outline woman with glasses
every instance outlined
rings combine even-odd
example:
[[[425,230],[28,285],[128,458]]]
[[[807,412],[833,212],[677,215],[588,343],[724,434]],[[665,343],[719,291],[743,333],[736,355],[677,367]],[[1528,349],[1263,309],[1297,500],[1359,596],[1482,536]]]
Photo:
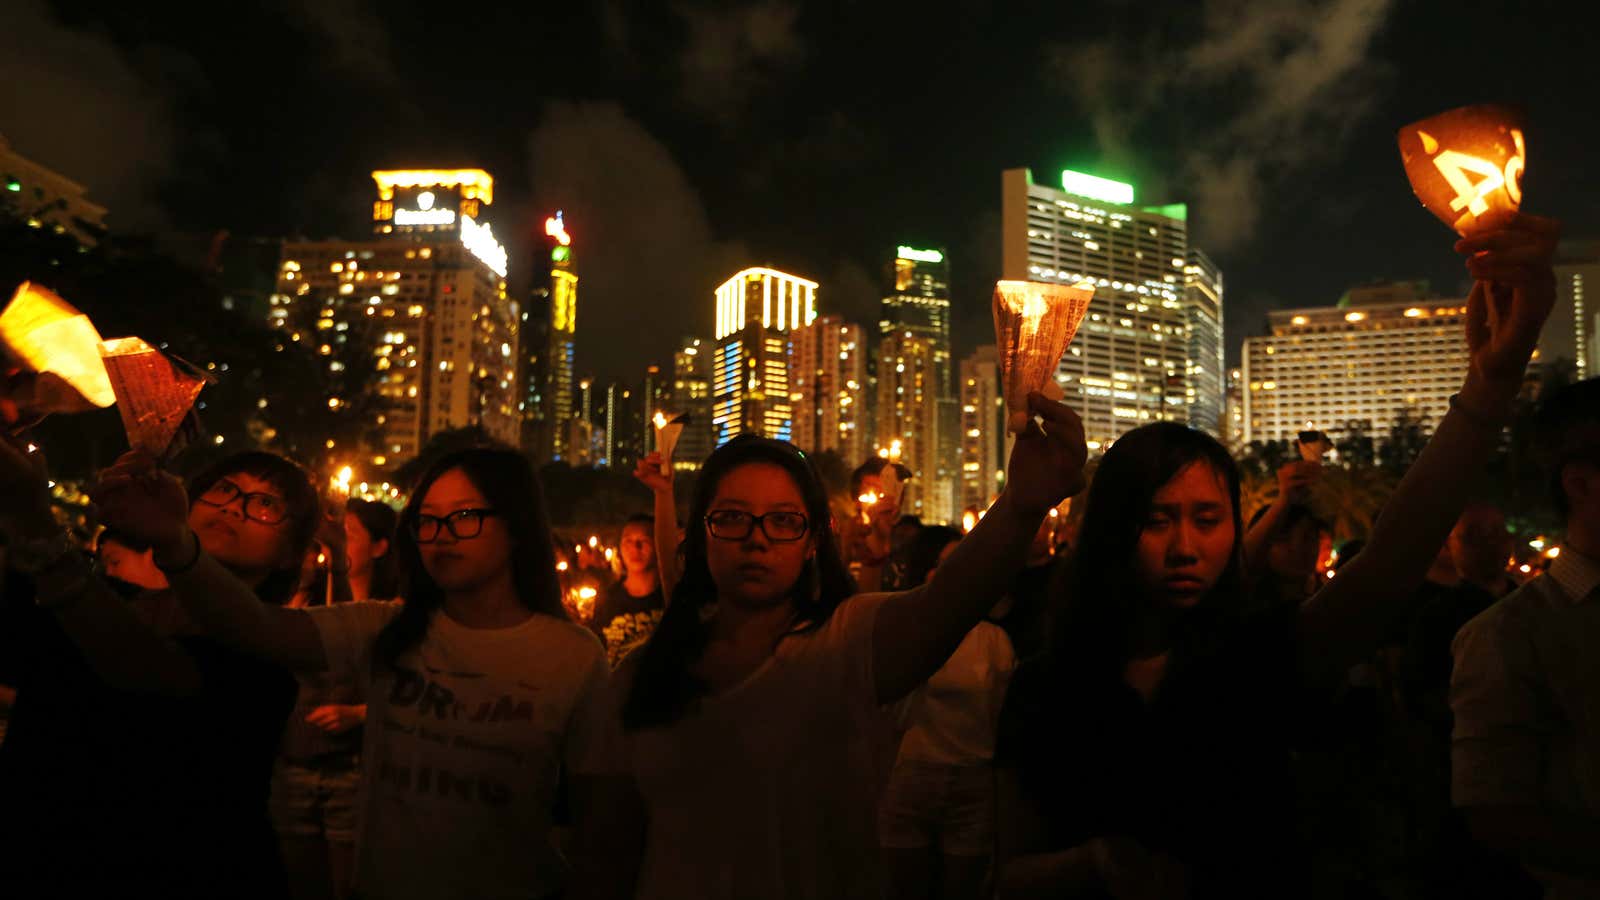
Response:
[[[879,897],[876,796],[891,753],[880,706],[898,701],[934,673],[996,600],[998,586],[1020,567],[1029,541],[1049,508],[1081,487],[1085,445],[1076,415],[1035,394],[1029,406],[1044,421],[1017,438],[1005,494],[926,585],[903,593],[857,596],[836,548],[825,490],[806,458],[788,443],[753,437],[737,438],[710,454],[697,480],[684,547],[684,571],[661,623],[645,646],[624,661],[616,676],[621,729],[608,739],[605,769],[617,778],[604,784],[618,792],[603,805],[611,817],[602,854],[613,862],[595,893],[646,898]]]
[[[10,662],[21,662],[19,699],[0,761],[0,796],[5,796],[5,819],[19,830],[0,839],[16,865],[7,865],[7,878],[24,885],[42,875],[60,896],[88,893],[103,879],[116,878],[119,889],[155,896],[282,896],[284,875],[266,808],[268,784],[284,722],[294,702],[295,680],[281,668],[212,639],[183,616],[173,591],[147,592],[123,603],[72,547],[56,551],[31,546],[19,572],[30,582],[38,607],[32,617],[0,625],[0,635],[27,645],[0,649]],[[152,545],[154,563],[174,582],[206,559],[244,602],[261,609],[287,601],[317,521],[317,498],[303,469],[267,452],[227,458],[194,478],[190,504],[174,480],[146,478],[155,465],[148,457],[130,453],[104,474],[95,494],[104,520],[131,540]],[[45,494],[42,467],[36,486],[0,492],[11,501]],[[162,514],[133,522],[126,512],[159,503]],[[84,847],[94,847],[96,866],[83,866]],[[150,522],[168,525],[153,533]]]
[[[476,447],[444,456],[426,471],[402,514],[396,541],[403,574],[402,603],[345,603],[309,609],[270,608],[249,603],[208,574],[205,561],[173,577],[190,615],[235,645],[300,672],[359,672],[368,685],[354,891],[371,897],[550,897],[564,891],[568,866],[552,841],[552,815],[560,775],[567,774],[578,816],[587,811],[585,765],[605,707],[597,701],[609,674],[602,646],[590,632],[566,620],[556,578],[551,537],[538,484],[528,460],[510,448]]]

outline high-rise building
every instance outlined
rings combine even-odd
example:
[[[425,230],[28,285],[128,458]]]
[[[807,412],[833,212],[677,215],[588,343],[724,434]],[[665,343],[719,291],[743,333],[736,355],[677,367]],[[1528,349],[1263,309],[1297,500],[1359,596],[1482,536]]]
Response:
[[[1574,378],[1579,380],[1600,375],[1600,298],[1600,239],[1574,239],[1560,242],[1555,262],[1557,302],[1541,334],[1539,345],[1540,357],[1551,362],[1561,359],[1572,361]]]
[[[811,324],[791,331],[790,393],[794,409],[793,444],[808,452],[834,451],[851,467],[865,460],[870,449],[867,395],[867,345],[862,326],[845,322],[839,314],[819,315]]]
[[[878,356],[876,437],[879,450],[893,454],[895,446],[899,447],[899,461],[911,469],[913,477],[902,496],[901,509],[904,513],[917,515],[927,522],[948,521],[953,517],[948,507],[954,500],[948,488],[941,489],[939,479],[940,468],[938,430],[939,418],[937,360],[937,343],[934,339],[907,331],[888,334],[880,340]]]
[[[673,469],[680,471],[696,471],[714,447],[712,421],[711,343],[698,338],[684,338],[678,351],[674,352],[674,368],[670,400],[672,413],[687,413],[690,419],[680,434],[674,451]]]
[[[788,366],[790,332],[815,320],[816,282],[768,268],[748,268],[735,274],[716,289],[716,347],[713,365],[713,431],[717,447],[740,434],[754,434],[785,440],[791,439],[793,414]]]
[[[1301,430],[1320,429],[1337,440],[1358,432],[1383,443],[1392,425],[1404,418],[1428,429],[1443,416],[1469,365],[1464,334],[1465,302],[1459,299],[1421,298],[1414,286],[1402,292],[1388,286],[1377,290],[1350,292],[1338,306],[1269,312],[1270,335],[1245,338],[1240,378],[1243,410],[1242,442],[1290,440]]]
[[[1231,451],[1238,452],[1245,444],[1243,381],[1242,369],[1237,366],[1228,370],[1225,394],[1224,410],[1225,430],[1223,437],[1225,445]]]
[[[1010,441],[1004,425],[1006,417],[1000,381],[998,348],[991,344],[978,347],[973,354],[961,360],[959,370],[962,439],[961,446],[961,491],[959,502],[962,510],[982,511],[987,509],[1004,485],[1006,457],[1005,449]]]
[[[1012,169],[1002,175],[1002,278],[1072,284],[1089,279],[1097,288],[1089,310],[1056,375],[1068,402],[1081,414],[1090,450],[1102,450],[1128,429],[1154,421],[1192,422],[1196,410],[1221,410],[1221,377],[1201,383],[1192,372],[1216,371],[1220,366],[1211,344],[1221,345],[1220,334],[1191,337],[1196,321],[1209,328],[1209,310],[1191,314],[1190,305],[1210,306],[1209,292],[1217,293],[1217,323],[1220,319],[1222,276],[1188,245],[1186,205],[1137,206],[1133,186],[1068,170],[1062,174],[1062,190],[1034,184],[1029,169]]]
[[[1189,325],[1186,398],[1189,425],[1218,437],[1222,437],[1225,366],[1222,316],[1223,280],[1222,273],[1208,256],[1198,249],[1190,249],[1185,269],[1184,303]]]
[[[562,423],[578,415],[574,392],[575,380],[577,295],[579,277],[576,273],[572,238],[566,227],[563,213],[559,211],[544,221],[544,247],[548,252],[548,276],[535,287],[548,295],[548,323],[544,370],[547,376],[541,388],[542,404],[541,417],[549,422],[550,445],[548,451],[550,459],[571,461],[573,449],[570,444],[571,429],[563,427]]]
[[[269,323],[288,332],[291,340],[315,341],[322,355],[332,358],[358,321],[366,332],[377,322],[373,364],[379,378],[376,389],[386,402],[374,464],[412,457],[432,433],[475,424],[497,439],[515,443],[520,434],[518,370],[521,306],[506,296],[507,255],[487,224],[476,219],[492,202],[493,179],[483,170],[409,170],[373,172],[378,198],[374,205],[376,240],[285,243],[276,292],[270,299]],[[316,325],[303,327],[306,316],[290,316],[296,304],[317,304]]]
[[[955,499],[959,491],[960,453],[958,393],[953,376],[950,329],[951,311],[948,258],[942,248],[926,249],[900,245],[889,264],[886,291],[880,305],[879,337],[908,333],[929,340],[933,349],[935,415],[929,432],[923,439],[934,462],[921,485],[922,495],[929,505],[924,514],[941,521],[953,520]],[[894,431],[903,430],[897,422]]]
[[[611,468],[618,468],[631,471],[644,453],[644,424],[646,420],[643,410],[642,397],[637,391],[622,384],[614,382],[607,386],[605,398],[604,421],[604,452],[599,464]]]
[[[87,199],[87,189],[63,175],[22,155],[0,133],[0,206],[8,206],[15,215],[35,228],[49,228],[60,234],[69,234],[81,245],[93,247],[105,233],[106,208]]]

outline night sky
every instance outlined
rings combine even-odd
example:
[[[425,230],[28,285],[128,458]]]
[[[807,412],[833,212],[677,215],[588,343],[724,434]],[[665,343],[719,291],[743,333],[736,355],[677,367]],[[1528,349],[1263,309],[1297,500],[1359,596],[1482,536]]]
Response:
[[[1569,235],[1600,236],[1593,167],[1600,163],[1600,42],[1572,3],[1508,3],[1487,14],[1472,4],[1378,0],[1208,0],[1192,3],[627,2],[491,4],[307,0],[213,5],[209,16],[180,5],[11,0],[0,37],[0,129],[18,150],[88,184],[118,230],[360,238],[368,235],[373,167],[483,166],[497,178],[495,225],[521,265],[537,222],[564,207],[580,270],[579,371],[635,379],[682,335],[710,333],[713,286],[741,266],[768,263],[821,281],[820,308],[873,322],[882,270],[896,243],[946,247],[953,264],[958,353],[991,339],[988,296],[999,267],[1000,170],[1025,165],[1047,184],[1066,166],[1134,182],[1140,203],[1189,202],[1192,243],[1211,254],[1225,272],[1229,361],[1271,308],[1331,304],[1348,286],[1376,278],[1429,278],[1440,291],[1460,291],[1464,271],[1450,249],[1454,237],[1412,199],[1394,147],[1397,126],[1466,102],[1523,104],[1530,118],[1526,207],[1565,219]]]

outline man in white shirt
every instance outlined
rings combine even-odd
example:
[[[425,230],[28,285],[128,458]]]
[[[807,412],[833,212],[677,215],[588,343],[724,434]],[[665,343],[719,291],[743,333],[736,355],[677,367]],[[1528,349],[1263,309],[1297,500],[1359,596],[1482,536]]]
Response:
[[[1591,379],[1553,392],[1540,408],[1539,446],[1550,453],[1554,501],[1566,520],[1566,539],[1549,570],[1468,623],[1455,638],[1450,702],[1455,721],[1452,743],[1452,797],[1475,837],[1487,845],[1518,857],[1554,900],[1600,896],[1600,379]]]

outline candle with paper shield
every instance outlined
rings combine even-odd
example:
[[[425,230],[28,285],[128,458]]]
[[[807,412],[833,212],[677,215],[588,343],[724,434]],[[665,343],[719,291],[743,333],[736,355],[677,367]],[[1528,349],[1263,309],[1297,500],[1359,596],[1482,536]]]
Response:
[[[1053,377],[1061,359],[1087,311],[1094,294],[1094,284],[1085,281],[1073,285],[1000,280],[996,285],[993,300],[993,314],[1007,417],[1007,432],[1020,433],[1028,423],[1027,395],[1036,391],[1058,399],[1061,395]]]
[[[168,357],[138,338],[130,337],[101,342],[100,352],[132,448],[159,458],[166,456],[201,390],[211,379],[180,360]]]
[[[1405,126],[1398,131],[1399,148],[1408,179],[1417,197],[1430,212],[1465,237],[1496,219],[1516,212],[1520,207],[1526,152],[1522,114],[1514,108],[1490,104],[1457,108]]]
[[[99,352],[101,338],[89,318],[52,292],[29,282],[23,282],[0,315],[0,356],[24,372],[39,373],[25,411],[39,415],[60,412],[82,412],[110,406],[117,400]]]
[[[681,433],[690,420],[688,412],[671,417],[658,410],[653,417],[656,437],[656,447],[661,456],[661,474],[671,477],[673,457],[676,444]]]

